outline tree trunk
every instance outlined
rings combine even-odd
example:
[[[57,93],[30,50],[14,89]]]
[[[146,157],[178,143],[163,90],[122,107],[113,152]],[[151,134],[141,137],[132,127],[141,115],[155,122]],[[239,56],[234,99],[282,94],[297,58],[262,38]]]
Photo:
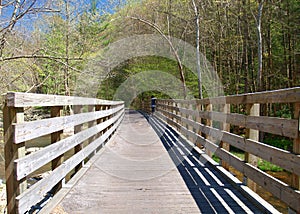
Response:
[[[257,80],[257,88],[260,92],[261,91],[263,90],[262,77],[263,68],[262,55],[263,48],[262,43],[262,38],[261,25],[262,15],[264,0],[260,0],[258,10],[257,21],[256,19],[257,25],[258,43],[258,63]]]
[[[69,44],[70,24],[69,4],[69,0],[68,0],[65,2],[66,22],[67,26],[66,27],[66,39],[65,48],[66,56],[64,72],[64,86],[65,94],[66,96],[70,96],[69,80],[70,76],[69,71]]]
[[[195,2],[195,0],[192,0],[193,5],[194,9],[195,16],[196,32],[196,61],[197,65],[198,83],[198,87],[199,99],[203,99],[202,88],[202,79],[201,74],[200,49],[200,18],[197,6]]]

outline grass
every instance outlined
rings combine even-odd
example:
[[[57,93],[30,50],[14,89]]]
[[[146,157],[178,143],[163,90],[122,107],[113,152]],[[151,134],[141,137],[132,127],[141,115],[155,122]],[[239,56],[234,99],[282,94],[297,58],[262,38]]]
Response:
[[[264,142],[265,143],[267,144],[281,149],[288,150],[288,151],[292,149],[293,145],[293,142],[289,139],[285,137],[282,137],[269,134],[265,137]]]
[[[281,172],[284,170],[282,168],[267,161],[259,159],[258,164],[258,166],[257,166],[260,170],[264,171]],[[231,155],[232,154],[243,160],[244,160],[245,156],[245,154],[243,152],[231,151]],[[212,156],[213,160],[219,163],[220,162],[220,158],[214,155]]]
[[[267,161],[263,160],[259,160],[258,164],[258,168],[263,171],[281,172],[284,170],[282,168]]]

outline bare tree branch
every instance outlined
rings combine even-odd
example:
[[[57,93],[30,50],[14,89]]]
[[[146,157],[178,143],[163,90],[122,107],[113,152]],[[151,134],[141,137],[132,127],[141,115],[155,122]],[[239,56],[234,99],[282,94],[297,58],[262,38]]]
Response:
[[[61,57],[45,55],[23,55],[19,56],[15,56],[2,58],[0,61],[6,61],[20,59],[45,59],[62,60],[67,60],[65,59],[72,60],[77,60],[79,61],[84,59],[82,58],[73,58]]]
[[[180,58],[170,38],[171,37],[166,36],[160,28],[156,24],[149,21],[145,20],[141,18],[129,16],[127,17],[130,18],[134,20],[136,20],[148,25],[156,30],[168,43],[170,47],[171,48],[174,55],[178,64],[180,75],[183,86],[184,99],[187,95],[187,90],[186,86],[184,73],[183,70],[183,66]]]
[[[35,84],[29,88],[26,92],[27,93],[29,93],[32,89],[37,88],[42,86],[51,75],[49,74],[42,82],[37,85]]]

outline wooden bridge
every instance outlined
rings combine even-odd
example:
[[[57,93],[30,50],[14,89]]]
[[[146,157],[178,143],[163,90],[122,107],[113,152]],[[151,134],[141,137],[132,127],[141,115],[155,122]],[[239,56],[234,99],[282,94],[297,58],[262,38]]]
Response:
[[[96,213],[278,213],[276,209],[251,190],[259,185],[287,204],[291,213],[300,212],[300,194],[299,190],[300,160],[299,120],[300,102],[300,87],[288,89],[199,100],[157,100],[157,111],[150,115],[142,111],[125,110],[123,102],[109,101],[89,98],[21,93],[9,93],[5,95],[4,118],[7,200],[8,213]],[[262,171],[257,168],[257,160],[265,160],[278,166],[289,172],[292,177],[292,184],[287,184]],[[284,150],[259,142],[259,132],[263,132],[286,137],[292,140],[294,144],[292,150]],[[291,107],[292,118],[281,118],[274,116],[260,116],[260,105],[269,105],[269,110],[283,105]],[[49,117],[28,122],[25,116],[28,108],[34,108],[49,113]],[[34,140],[37,146],[48,135],[50,144],[29,153],[28,146]],[[246,152],[243,160],[230,153],[230,146]],[[244,174],[243,183],[229,171],[232,167]],[[234,132],[235,128],[245,130],[244,136]],[[221,160],[218,164],[211,158],[213,154]],[[37,174],[44,175],[32,184]]]

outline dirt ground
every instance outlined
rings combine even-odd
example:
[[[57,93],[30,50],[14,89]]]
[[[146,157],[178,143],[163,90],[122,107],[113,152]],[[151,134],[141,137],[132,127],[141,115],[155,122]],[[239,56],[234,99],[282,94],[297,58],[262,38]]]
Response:
[[[6,209],[5,211],[6,205],[6,191],[5,184],[0,184],[0,213],[6,213]]]

